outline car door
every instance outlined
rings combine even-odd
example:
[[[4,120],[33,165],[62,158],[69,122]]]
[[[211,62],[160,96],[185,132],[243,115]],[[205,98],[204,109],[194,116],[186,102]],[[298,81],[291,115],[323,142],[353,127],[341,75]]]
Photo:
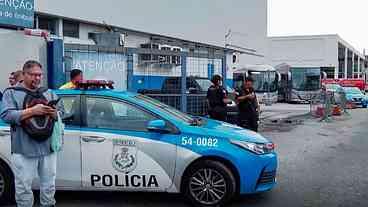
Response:
[[[2,121],[1,119],[0,122],[0,160],[3,159],[9,162],[10,162],[11,158],[11,141],[10,130],[10,126]]]
[[[164,191],[171,187],[174,174],[176,150],[176,145],[168,143],[175,138],[176,134],[163,134],[147,131],[147,125],[149,121],[160,119],[160,118],[142,108],[122,100],[90,96],[85,96],[83,99],[83,125],[81,133],[82,161],[82,184],[84,188],[132,191]]]
[[[63,123],[65,124],[64,139],[64,143],[62,151],[58,155],[58,159],[56,185],[58,189],[69,188],[77,189],[81,187],[81,153],[80,130],[80,104],[81,104],[79,95],[59,95],[62,101],[64,108]]]

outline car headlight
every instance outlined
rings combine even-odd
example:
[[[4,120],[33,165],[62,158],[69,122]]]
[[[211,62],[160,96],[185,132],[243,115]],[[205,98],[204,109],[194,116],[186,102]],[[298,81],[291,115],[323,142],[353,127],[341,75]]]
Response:
[[[255,143],[243,141],[233,140],[229,141],[233,144],[238,146],[253,153],[260,155],[264,154],[268,154],[274,152],[275,146],[275,144],[271,142],[269,143]]]

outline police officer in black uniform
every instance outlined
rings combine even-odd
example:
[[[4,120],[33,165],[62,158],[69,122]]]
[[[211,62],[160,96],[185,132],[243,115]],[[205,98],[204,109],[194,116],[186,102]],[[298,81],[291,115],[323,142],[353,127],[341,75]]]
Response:
[[[208,89],[207,94],[208,112],[211,119],[213,119],[221,121],[226,121],[227,111],[226,112],[226,107],[227,103],[231,103],[231,102],[227,97],[227,91],[223,88],[222,83],[222,77],[219,75],[214,75],[211,80],[212,84]]]
[[[245,80],[243,87],[238,91],[237,100],[239,110],[238,125],[244,128],[246,128],[252,130],[256,132],[258,131],[259,107],[258,101],[255,93],[253,87],[253,79],[249,77]]]

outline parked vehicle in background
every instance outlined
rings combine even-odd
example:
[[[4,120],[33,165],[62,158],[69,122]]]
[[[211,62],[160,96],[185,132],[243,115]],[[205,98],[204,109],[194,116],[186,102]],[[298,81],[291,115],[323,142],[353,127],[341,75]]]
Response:
[[[323,74],[320,68],[296,67],[292,67],[287,64],[281,64],[275,67],[277,72],[281,73],[281,79],[278,92],[279,96],[279,101],[288,102],[309,102],[319,94],[321,89],[321,82]]]
[[[363,79],[323,79],[322,82],[324,84],[338,84],[344,87],[356,87],[363,91],[365,90],[367,86],[365,80]]]
[[[344,96],[346,97],[345,91],[344,91],[343,87],[338,84],[334,83],[331,84],[324,84],[328,92],[333,93],[334,101],[333,99],[335,105],[336,104],[341,104],[342,98],[344,98],[340,96]]]
[[[193,115],[202,116],[207,115],[207,104],[206,97],[208,88],[212,85],[211,81],[209,79],[200,77],[188,76],[186,83],[187,105],[187,113]],[[180,110],[181,98],[181,77],[167,77],[164,81],[161,89],[156,90],[146,89],[139,89],[137,93],[143,94],[156,99],[179,110]],[[232,123],[236,123],[238,111],[237,107],[234,101],[232,103],[227,105],[228,118],[227,122]],[[235,91],[230,87],[226,85],[226,89],[229,94],[229,98],[233,100],[235,99]]]
[[[327,91],[333,92],[337,92],[339,90],[337,89],[343,88],[338,84],[325,84]]]
[[[280,79],[280,75],[277,73],[275,68],[269,65],[248,65],[244,67],[239,69],[238,69],[233,72],[233,88],[238,90],[242,88],[245,80],[247,77],[251,77],[254,81],[253,84],[255,92],[256,92],[257,98],[260,103],[264,103],[268,101],[276,104],[278,97],[278,93],[277,91],[278,87],[278,83]]]
[[[358,87],[343,87],[344,90],[346,94],[346,96],[348,103],[349,103],[356,106],[360,106],[364,108],[367,108],[368,104],[368,96],[363,93]]]
[[[359,90],[364,91],[365,89],[365,81],[362,79],[340,79],[339,82],[340,85],[344,87],[357,87]]]

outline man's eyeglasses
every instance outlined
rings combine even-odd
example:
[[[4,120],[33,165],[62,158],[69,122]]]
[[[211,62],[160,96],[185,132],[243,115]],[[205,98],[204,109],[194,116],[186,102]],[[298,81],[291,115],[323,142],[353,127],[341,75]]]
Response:
[[[44,75],[41,73],[31,73],[27,72],[26,74],[30,75],[28,76],[37,77],[41,77]]]

